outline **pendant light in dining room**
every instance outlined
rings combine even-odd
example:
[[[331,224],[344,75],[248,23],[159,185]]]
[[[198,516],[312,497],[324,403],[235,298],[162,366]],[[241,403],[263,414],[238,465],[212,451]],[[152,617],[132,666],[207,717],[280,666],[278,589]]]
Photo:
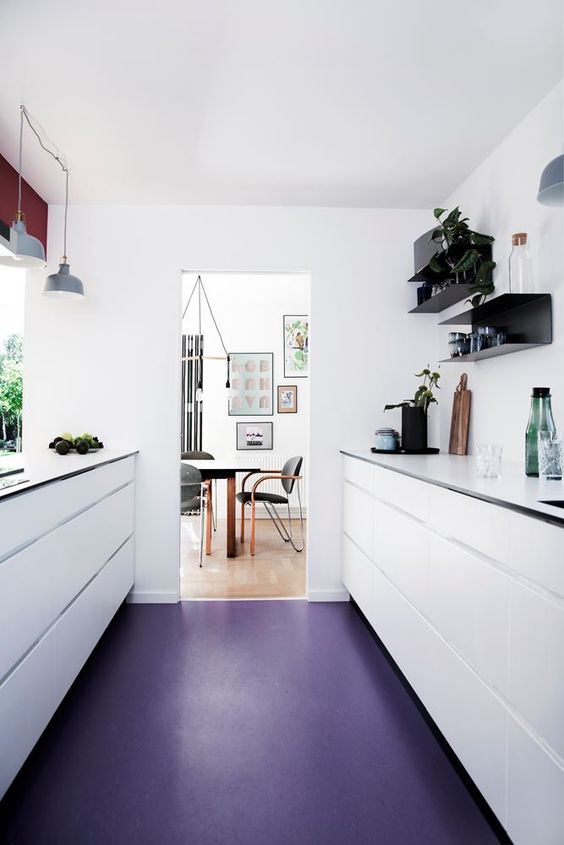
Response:
[[[222,336],[200,275],[198,275],[182,314],[182,321],[184,320],[196,291],[198,295],[198,335],[202,340],[202,292],[225,355],[227,366],[227,376],[225,385],[226,395],[228,399],[232,398],[233,393],[230,380],[230,365],[231,359],[223,340]],[[204,358],[213,358],[218,360],[217,356],[205,356],[203,353],[203,348],[200,344],[200,350],[197,355],[184,358],[185,361],[198,361],[197,377],[198,379],[194,398],[197,403],[203,402],[204,395],[203,390],[203,366]],[[223,361],[223,355],[219,357]]]
[[[9,248],[4,250],[0,251],[0,265],[23,269],[42,267],[46,266],[45,250],[43,245],[39,239],[27,233],[24,213],[22,209],[22,172],[23,150],[23,130],[24,108],[20,105],[20,125],[19,148],[18,179],[18,201],[16,214],[9,233]]]

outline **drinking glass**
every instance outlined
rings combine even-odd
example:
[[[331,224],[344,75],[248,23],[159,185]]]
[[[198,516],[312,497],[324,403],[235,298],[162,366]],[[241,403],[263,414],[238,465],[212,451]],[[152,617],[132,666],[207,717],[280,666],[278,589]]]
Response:
[[[539,478],[551,480],[558,480],[562,479],[563,469],[563,441],[562,432],[542,430],[538,432],[538,454]]]
[[[475,450],[476,469],[479,475],[484,478],[498,478],[500,475],[500,467],[503,448],[501,444],[478,444]]]

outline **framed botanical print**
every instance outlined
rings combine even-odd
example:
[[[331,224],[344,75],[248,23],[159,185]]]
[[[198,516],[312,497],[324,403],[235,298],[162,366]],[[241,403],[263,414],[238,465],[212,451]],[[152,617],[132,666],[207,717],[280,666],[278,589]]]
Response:
[[[228,411],[230,416],[273,416],[273,353],[230,353],[231,368],[230,373],[230,379],[232,395],[229,401]]]
[[[273,449],[273,422],[238,422],[236,425],[236,446],[237,450],[252,451],[269,450]]]
[[[305,315],[284,315],[283,320],[284,366],[284,378],[300,378],[309,376],[309,317]]]
[[[297,413],[297,385],[278,385],[277,390],[277,411],[279,414],[288,413]]]

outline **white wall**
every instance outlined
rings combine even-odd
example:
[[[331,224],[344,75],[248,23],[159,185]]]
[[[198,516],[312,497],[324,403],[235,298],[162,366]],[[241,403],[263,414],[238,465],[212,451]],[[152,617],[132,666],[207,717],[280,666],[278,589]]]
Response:
[[[494,257],[498,265],[494,279],[498,293],[508,292],[508,260],[511,247],[511,233],[521,231],[528,231],[534,266],[536,291],[553,294],[553,325],[554,341],[552,345],[473,363],[443,365],[443,401],[440,406],[442,447],[448,449],[452,392],[462,370],[468,373],[468,386],[473,391],[470,448],[477,442],[500,442],[507,458],[524,461],[524,434],[527,423],[531,386],[550,386],[553,391],[553,406],[558,427],[564,429],[564,214],[562,209],[543,207],[536,199],[541,172],[547,163],[562,152],[564,88],[560,82],[442,205],[450,209],[459,204],[475,229],[495,236]],[[448,357],[447,332],[452,326],[439,329],[439,358]],[[441,315],[441,320],[463,309],[458,305]]]
[[[413,371],[432,359],[436,349],[433,317],[408,317],[415,290],[404,281],[412,274],[412,242],[429,224],[429,212],[400,210],[227,207],[92,207],[71,207],[69,214],[70,269],[85,281],[88,297],[83,303],[64,303],[40,297],[41,274],[30,273],[26,312],[26,423],[30,446],[43,447],[60,428],[96,430],[110,446],[136,446],[142,451],[138,465],[136,598],[141,599],[177,599],[180,525],[178,515],[180,276],[181,269],[311,272],[311,404],[309,546],[309,596],[318,599],[345,598],[340,575],[340,448],[370,445],[374,428],[385,419],[381,410],[384,403],[405,397],[414,391]],[[49,250],[51,269],[60,250],[61,208],[50,208]]]
[[[293,274],[274,274],[202,273],[201,277],[217,322],[229,352],[273,352],[273,415],[264,417],[250,416],[229,416],[225,394],[226,364],[222,361],[205,361],[204,374],[203,448],[218,457],[234,453],[237,422],[267,421],[273,423],[273,450],[269,457],[301,455],[307,458],[309,406],[309,378],[284,378],[283,314],[309,314],[310,302],[310,278],[307,273]],[[298,412],[294,414],[277,414],[276,385],[294,383],[298,389]],[[220,356],[225,354],[204,301],[201,319],[206,355]],[[198,311],[195,296],[187,312],[183,327],[183,332],[198,332]],[[199,274],[190,272],[183,275],[183,303],[187,302]],[[221,490],[216,505],[219,515],[224,516],[226,497]],[[283,465],[279,460],[275,466]]]

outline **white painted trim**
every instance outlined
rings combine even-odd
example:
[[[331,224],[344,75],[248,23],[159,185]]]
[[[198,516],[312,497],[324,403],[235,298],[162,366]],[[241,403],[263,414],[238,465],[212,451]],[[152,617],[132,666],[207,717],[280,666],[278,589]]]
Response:
[[[128,595],[126,601],[133,604],[154,603],[158,604],[163,603],[167,604],[172,603],[176,603],[180,600],[177,592],[167,591],[141,591],[133,589]]]
[[[341,589],[325,590],[309,590],[307,598],[311,602],[345,602],[349,601],[349,593],[343,586]]]

